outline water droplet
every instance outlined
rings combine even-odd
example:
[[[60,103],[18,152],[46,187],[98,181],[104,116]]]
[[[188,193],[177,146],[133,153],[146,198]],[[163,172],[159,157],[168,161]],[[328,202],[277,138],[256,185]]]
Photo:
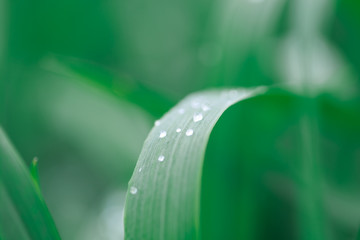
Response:
[[[178,108],[178,113],[180,114],[184,114],[185,110],[184,108],[180,108],[179,110]]]
[[[200,107],[200,102],[196,100],[193,100],[191,103],[192,108],[195,108],[196,109]]]
[[[159,126],[161,124],[160,120],[156,120],[155,122],[155,126]]]
[[[193,120],[194,122],[198,122],[202,120],[203,118],[203,117],[202,113],[195,113],[193,116]]]
[[[176,131],[178,133],[182,132],[181,131],[181,128],[177,128]]]
[[[141,172],[142,170],[142,168],[138,168],[140,169],[137,171]]]
[[[131,187],[130,189],[130,193],[134,195],[135,194],[139,191],[138,190],[136,187]]]
[[[193,131],[194,133],[193,129],[188,129],[186,132],[186,136],[190,136],[193,135]]]
[[[166,137],[167,134],[166,131],[161,131],[159,137],[162,138]]]
[[[211,110],[210,109],[210,107],[205,104],[204,103],[201,107],[204,112]]]
[[[158,161],[163,162],[165,158],[165,156],[161,155],[158,157]]]

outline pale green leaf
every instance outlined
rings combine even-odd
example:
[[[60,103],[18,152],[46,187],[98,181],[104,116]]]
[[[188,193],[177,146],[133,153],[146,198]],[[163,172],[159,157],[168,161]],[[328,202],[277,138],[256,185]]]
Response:
[[[198,239],[200,231],[200,199],[202,167],[207,144],[211,131],[220,117],[227,108],[240,101],[262,94],[268,90],[265,86],[252,89],[212,90],[191,95],[181,102],[157,122],[146,140],[133,175],[129,183],[129,190],[126,201],[125,220],[125,239]]]

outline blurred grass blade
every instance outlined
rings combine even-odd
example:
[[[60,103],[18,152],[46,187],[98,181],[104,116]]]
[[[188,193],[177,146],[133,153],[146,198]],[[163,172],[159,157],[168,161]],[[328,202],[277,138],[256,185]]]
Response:
[[[221,0],[214,2],[213,13],[208,28],[209,42],[202,46],[200,54],[200,58],[203,64],[214,68],[208,74],[209,79],[213,82],[219,84],[246,86],[257,86],[263,84],[268,84],[271,80],[264,73],[269,72],[275,62],[268,60],[268,55],[272,50],[271,43],[265,41],[272,37],[278,24],[282,9],[285,7],[286,1],[282,0],[266,1],[247,1]]]
[[[0,183],[0,204],[1,208],[0,215],[0,233],[1,239],[6,240],[18,239],[25,240],[29,240],[31,239],[28,234],[22,221],[12,201],[8,195],[3,183]]]
[[[200,231],[199,223],[200,215],[200,198],[202,169],[206,146],[211,132],[217,121],[226,109],[237,102],[262,94],[268,89],[264,87],[260,87],[249,90],[242,89],[224,90],[216,90],[203,92],[189,96],[163,117],[156,125],[145,142],[132,178],[129,183],[129,191],[126,199],[125,218],[125,239],[199,239]]]
[[[38,163],[38,159],[36,156],[32,161],[30,166],[30,170],[31,176],[35,184],[40,191],[39,185],[40,187],[39,180]]]
[[[8,139],[1,127],[0,130],[0,180],[3,184],[7,193],[20,217],[27,232],[31,239],[41,240],[44,239],[60,239],[60,237],[42,196],[40,194],[36,186],[32,180],[29,172],[23,161]]]

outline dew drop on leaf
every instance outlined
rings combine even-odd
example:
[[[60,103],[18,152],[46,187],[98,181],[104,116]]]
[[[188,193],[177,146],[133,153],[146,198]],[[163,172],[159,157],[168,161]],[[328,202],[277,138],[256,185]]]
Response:
[[[166,137],[167,134],[166,131],[161,131],[159,137],[159,138],[163,138]]]
[[[193,131],[194,133],[193,129],[188,129],[186,132],[186,136],[190,136],[193,135]]]
[[[158,157],[158,161],[163,162],[165,158],[165,156],[161,155]]]
[[[200,102],[196,100],[192,101],[191,104],[192,108],[195,108],[196,109],[200,107]]]
[[[178,113],[180,114],[184,114],[185,111],[184,108],[180,108],[179,110],[178,108]]]
[[[204,103],[201,107],[204,112],[211,110],[210,109],[210,107],[205,104]]]
[[[134,195],[135,194],[137,193],[138,189],[135,187],[131,187],[130,189],[130,193]]]
[[[178,133],[182,132],[181,131],[181,128],[177,128],[176,131]]]
[[[196,122],[198,122],[202,120],[203,118],[203,117],[202,113],[195,113],[193,117],[193,121]]]

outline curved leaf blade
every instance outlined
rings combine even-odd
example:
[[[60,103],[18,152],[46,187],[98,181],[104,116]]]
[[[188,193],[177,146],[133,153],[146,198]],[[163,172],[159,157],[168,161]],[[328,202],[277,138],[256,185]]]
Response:
[[[39,240],[46,239],[61,239],[55,225],[48,210],[44,200],[33,180],[28,169],[24,164],[23,161],[10,142],[0,126],[0,180],[3,184],[6,191],[22,221],[30,238]]]
[[[215,90],[202,92],[191,95],[181,102],[162,118],[153,129],[145,142],[133,175],[129,183],[129,191],[127,195],[125,213],[125,232],[126,239],[199,239],[200,198],[202,167],[207,143],[211,132],[217,121],[226,109],[237,102],[262,94],[268,90],[265,86],[251,89]]]

